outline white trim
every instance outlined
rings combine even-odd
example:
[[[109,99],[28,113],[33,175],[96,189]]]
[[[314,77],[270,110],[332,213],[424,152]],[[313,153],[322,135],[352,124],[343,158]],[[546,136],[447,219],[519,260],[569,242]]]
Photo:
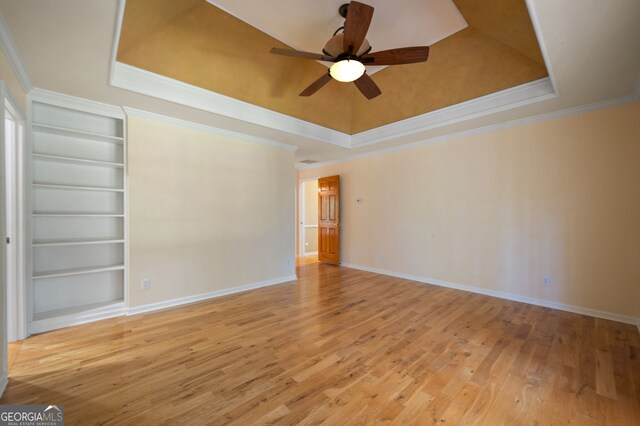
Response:
[[[296,118],[204,89],[192,85],[119,62],[115,62],[110,84],[115,87],[199,109],[208,112],[300,136],[348,148],[351,140],[349,135]]]
[[[39,333],[61,328],[83,324],[96,321],[124,315],[126,311],[124,301],[111,305],[82,312],[45,319],[37,320],[33,320],[29,325],[29,334]]]
[[[57,106],[100,115],[108,116],[113,118],[124,119],[125,115],[121,107],[111,105],[69,95],[56,92],[39,88],[35,88],[30,92],[31,102],[39,102],[51,104]]]
[[[359,133],[353,136],[244,102],[119,62],[114,62],[111,78],[112,86],[185,105],[191,107],[255,124],[347,148],[361,147],[445,126],[550,99],[556,96],[550,78],[545,78],[438,110]]]
[[[298,255],[303,257],[305,251],[306,229],[304,225],[305,205],[305,182],[299,182],[299,190],[298,213],[298,219],[299,225],[297,226],[299,242],[299,246]]]
[[[137,109],[126,107],[121,107],[127,116],[135,116],[159,121],[171,124],[189,128],[220,136],[229,137],[249,142],[283,149],[294,152],[299,148],[296,146],[287,144],[268,139],[228,130],[189,121],[166,116]]]
[[[126,315],[130,316],[188,304],[219,297],[239,293],[264,287],[276,285],[297,280],[297,276],[293,275],[244,285],[234,287],[195,295],[172,299],[140,306],[131,307],[126,310]]]
[[[25,274],[26,251],[28,246],[25,239],[26,231],[26,213],[25,187],[26,175],[25,168],[26,134],[25,114],[21,110],[8,87],[4,84],[5,107],[13,117],[16,127],[16,138],[14,146],[15,151],[14,156],[15,160],[14,175],[15,180],[14,185],[16,206],[15,211],[16,217],[12,233],[15,239],[12,243],[14,248],[15,288],[15,300],[16,304],[15,317],[15,327],[8,334],[9,341],[22,340],[27,337],[27,292]]]
[[[117,61],[117,55],[120,39],[123,21],[124,13],[126,5],[126,0],[118,0],[117,11],[117,17],[114,30],[114,38],[112,47],[111,56],[109,75],[109,85],[113,85],[113,77],[115,74],[115,65]]]
[[[32,181],[33,159],[32,155],[33,149],[33,140],[34,136],[32,115],[33,106],[31,94],[27,94],[26,111],[26,116],[27,120],[25,129],[24,148],[23,158],[24,182],[23,190],[24,198],[24,232],[23,236],[24,240],[24,271],[25,289],[27,338],[31,333],[29,328],[34,314],[34,306],[32,302],[34,294],[33,273],[33,215],[31,214],[33,210],[33,194]]]
[[[530,304],[589,316],[635,325],[640,329],[640,318],[628,316],[587,308],[541,299],[477,287],[468,285],[460,284],[429,278],[381,269],[346,263],[342,263],[341,266],[345,267],[409,280],[432,285],[470,292],[512,301]]]
[[[2,13],[0,11],[0,45],[16,75],[21,86],[25,93],[29,93],[31,91],[32,87],[29,77],[23,65],[21,57]]]
[[[305,257],[307,256],[311,256],[318,255],[319,252],[317,251],[313,252],[305,252],[303,256]]]
[[[126,310],[129,306],[130,272],[130,240],[129,199],[129,174],[128,165],[129,161],[128,154],[128,118],[125,112],[125,117],[123,120],[123,145],[122,150],[123,155],[122,159],[123,163],[123,186],[124,190],[123,201],[123,230],[124,234],[123,261],[124,265],[123,278],[123,297]]]
[[[549,77],[507,89],[427,113],[399,121],[353,135],[350,144],[352,148],[370,145],[454,124],[542,101],[548,100],[556,97],[551,81]]]
[[[551,63],[546,44],[543,37],[543,34],[535,7],[532,0],[525,0],[526,5],[532,24],[541,53],[555,94],[559,96],[560,94],[553,69],[552,68]]]
[[[316,225],[304,225],[305,228],[316,228],[318,227],[317,223]]]
[[[3,395],[4,391],[5,390],[8,383],[8,372],[2,372],[0,376],[0,397]]]
[[[296,170],[309,170],[380,155],[407,150],[426,145],[441,143],[465,137],[469,137],[500,130],[512,128],[573,115],[585,113],[618,106],[639,101],[640,99],[640,83],[637,94],[627,96],[611,100],[589,104],[541,114],[462,131],[431,138],[421,140],[414,142],[354,155],[338,158],[340,159],[318,162],[310,164],[296,163]]]
[[[5,240],[8,234],[6,224],[5,187],[4,183],[5,169],[5,148],[4,144],[5,136],[5,128],[6,120],[5,115],[7,110],[4,106],[5,94],[5,82],[0,80],[0,98],[3,104],[0,113],[0,174],[2,177],[2,185],[0,185],[0,199],[2,203],[2,207],[0,207],[0,244],[3,244],[0,248],[0,299],[5,305],[7,302],[9,277],[7,273],[8,253],[6,249]],[[0,337],[0,374],[3,376],[8,373],[8,323],[8,313],[4,306],[0,306],[0,316],[1,320]]]

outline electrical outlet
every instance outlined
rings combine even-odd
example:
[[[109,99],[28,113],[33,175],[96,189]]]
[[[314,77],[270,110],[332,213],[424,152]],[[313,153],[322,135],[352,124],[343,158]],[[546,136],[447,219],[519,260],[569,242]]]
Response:
[[[290,267],[291,263],[291,260],[290,259],[286,259],[286,266],[289,267]]]
[[[551,280],[549,276],[544,276],[542,282],[543,287],[550,287],[551,285]]]
[[[141,280],[141,289],[143,290],[147,290],[149,289],[151,285],[150,283],[150,279],[146,278]]]

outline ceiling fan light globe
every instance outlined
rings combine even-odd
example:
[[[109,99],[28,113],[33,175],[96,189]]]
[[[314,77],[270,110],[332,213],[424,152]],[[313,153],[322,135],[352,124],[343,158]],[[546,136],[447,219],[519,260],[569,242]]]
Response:
[[[365,71],[365,67],[360,61],[354,60],[350,60],[346,59],[335,63],[331,66],[329,72],[331,76],[336,80],[342,82],[350,82],[354,81],[358,79],[363,75]]]

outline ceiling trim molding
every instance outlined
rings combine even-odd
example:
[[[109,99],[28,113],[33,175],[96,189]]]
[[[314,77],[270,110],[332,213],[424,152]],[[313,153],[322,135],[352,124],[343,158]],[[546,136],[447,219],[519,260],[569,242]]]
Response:
[[[0,46],[4,52],[19,81],[20,84],[25,93],[29,93],[33,87],[27,72],[23,65],[21,57],[2,13],[0,11]]]
[[[9,109],[11,113],[16,116],[15,118],[19,121],[24,121],[26,117],[25,118],[25,113],[19,105],[16,99],[11,90],[7,85],[5,81],[0,80],[0,92],[3,93],[5,100],[5,107]]]
[[[472,119],[502,111],[550,99],[556,96],[550,78],[546,78],[471,100],[435,111],[383,126],[351,136],[346,134],[241,101],[116,61],[112,66],[111,85],[123,89],[166,100],[202,110],[289,133],[348,148],[361,147]]]
[[[487,95],[427,113],[366,131],[353,135],[351,143],[352,148],[365,146],[425,131],[496,113],[502,111],[554,98],[556,95],[549,77]]]
[[[458,132],[391,147],[345,157],[339,159],[307,164],[296,162],[296,170],[309,170],[342,163],[411,149],[427,145],[447,142],[465,137],[469,137],[495,131],[527,125],[568,116],[580,114],[623,105],[640,101],[640,80],[635,94],[606,101],[589,104],[522,118],[468,130]]]
[[[111,79],[111,85],[123,89],[166,100],[220,115],[278,130],[303,137],[348,148],[351,140],[349,135],[280,113],[204,89],[173,79],[119,62],[115,62]]]
[[[117,13],[114,32],[114,37],[111,54],[111,60],[109,66],[109,84],[113,86],[113,78],[115,74],[114,68],[117,61],[117,55],[121,34],[124,15],[126,4],[126,0],[118,0],[117,9]]]
[[[29,95],[30,101],[43,102],[66,108],[74,109],[96,114],[103,115],[120,119],[126,118],[121,107],[64,94],[39,88],[33,88]]]
[[[541,53],[554,91],[558,97],[560,94],[551,61],[549,57],[547,47],[545,42],[535,6],[534,5],[534,0],[525,0],[526,5],[532,24]]]
[[[159,121],[170,124],[188,128],[204,132],[218,136],[228,137],[248,142],[287,150],[294,153],[299,147],[268,139],[249,135],[202,124],[150,112],[128,107],[122,107],[126,116],[134,116]]]

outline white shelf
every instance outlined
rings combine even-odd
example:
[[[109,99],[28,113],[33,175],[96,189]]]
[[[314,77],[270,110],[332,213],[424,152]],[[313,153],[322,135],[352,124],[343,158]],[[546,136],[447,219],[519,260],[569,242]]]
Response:
[[[31,267],[34,272],[32,276],[30,298],[32,316],[29,325],[30,332],[43,331],[119,315],[125,312],[126,262],[126,215],[126,126],[122,118],[83,109],[81,104],[69,108],[54,101],[32,100],[31,109],[33,140],[31,155],[32,173],[30,178],[31,198]]]
[[[124,139],[123,137],[95,133],[69,128],[55,126],[44,124],[33,123],[33,129],[37,132],[41,132],[65,136],[69,136],[78,138],[87,139],[103,142],[122,144]]]
[[[84,239],[82,240],[68,240],[46,241],[34,241],[32,245],[34,247],[46,247],[61,246],[84,245],[111,244],[118,244],[126,242],[124,239]]]
[[[36,212],[31,216],[38,217],[107,217],[120,218],[124,218],[124,214],[95,213],[77,213],[55,212],[39,212],[41,213]]]
[[[119,192],[123,193],[125,189],[114,188],[92,187],[82,186],[62,185],[56,184],[52,184],[34,183],[33,186],[35,188],[51,189],[72,190],[100,191],[109,192]]]
[[[72,316],[81,313],[85,314],[98,313],[99,311],[118,310],[124,308],[124,300],[116,300],[113,301],[91,304],[43,312],[34,314],[34,321],[39,321],[68,316]]]
[[[121,163],[109,162],[82,158],[61,156],[45,154],[33,153],[33,157],[37,159],[41,159],[55,161],[72,163],[85,165],[90,166],[100,166],[118,168],[123,168],[125,164]]]
[[[100,267],[78,268],[71,269],[52,272],[33,273],[33,279],[53,278],[97,273],[124,270],[124,265],[116,265]]]

